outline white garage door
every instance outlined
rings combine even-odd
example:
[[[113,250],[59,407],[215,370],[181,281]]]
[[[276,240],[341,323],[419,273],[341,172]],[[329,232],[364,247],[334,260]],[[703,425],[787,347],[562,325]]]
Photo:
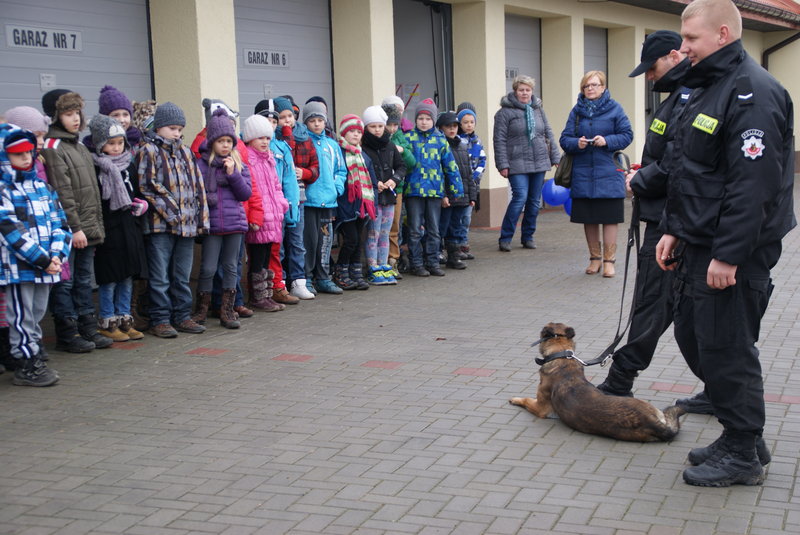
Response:
[[[535,95],[541,96],[540,88],[541,74],[541,40],[540,19],[514,15],[506,15],[505,20],[506,83],[506,91],[511,92],[513,78],[518,75],[532,76],[536,80]]]
[[[0,6],[2,12],[0,52],[0,112],[15,106],[26,105],[40,109],[42,95],[53,88],[66,88],[80,93],[86,101],[87,117],[96,114],[99,91],[104,85],[112,85],[125,92],[132,101],[152,98],[152,90],[146,0],[3,0]]]
[[[265,98],[272,98],[289,93],[301,107],[310,96],[321,96],[333,107],[332,59],[331,55],[329,2],[320,0],[234,0],[240,112],[244,118],[252,114],[256,103]]]

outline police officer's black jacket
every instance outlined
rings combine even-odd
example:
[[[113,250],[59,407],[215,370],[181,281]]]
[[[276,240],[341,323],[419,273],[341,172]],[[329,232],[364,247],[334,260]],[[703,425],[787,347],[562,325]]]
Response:
[[[634,176],[630,184],[638,200],[641,221],[658,223],[662,216],[667,194],[667,180],[671,159],[668,154],[668,146],[674,137],[676,119],[691,90],[680,85],[681,80],[691,65],[688,57],[665,73],[653,86],[653,92],[671,93],[656,109],[646,136],[642,159],[642,167]]]
[[[705,58],[689,69],[682,83],[693,90],[680,116],[672,148],[675,155],[668,182],[668,199],[663,230],[689,243],[710,248],[713,258],[734,265],[742,265],[757,247],[778,241],[795,225],[792,194],[794,174],[793,107],[789,93],[744,51],[740,39]]]

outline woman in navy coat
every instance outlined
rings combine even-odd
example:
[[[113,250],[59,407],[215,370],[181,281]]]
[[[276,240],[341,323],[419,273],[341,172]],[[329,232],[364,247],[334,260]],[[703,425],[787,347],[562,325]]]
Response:
[[[573,165],[571,189],[572,207],[571,222],[583,223],[591,262],[586,269],[587,274],[597,274],[603,266],[603,277],[613,277],[616,273],[614,267],[618,224],[624,221],[625,178],[613,160],[614,152],[625,148],[632,142],[633,134],[630,123],[621,106],[612,99],[606,85],[606,75],[601,71],[588,71],[581,80],[581,90],[577,102],[571,111],[565,127],[560,137],[560,144],[566,153],[573,155]],[[602,265],[601,260],[600,225],[602,225]]]

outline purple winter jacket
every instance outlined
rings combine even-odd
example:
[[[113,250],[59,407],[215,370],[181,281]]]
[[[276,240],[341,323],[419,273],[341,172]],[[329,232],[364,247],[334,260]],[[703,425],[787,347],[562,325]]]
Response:
[[[230,176],[226,174],[221,158],[216,157],[209,167],[210,151],[204,143],[200,148],[202,157],[196,162],[203,176],[209,211],[210,229],[209,234],[216,235],[247,232],[248,225],[243,203],[249,199],[252,193],[250,175],[247,166],[243,164],[241,171],[234,170]]]

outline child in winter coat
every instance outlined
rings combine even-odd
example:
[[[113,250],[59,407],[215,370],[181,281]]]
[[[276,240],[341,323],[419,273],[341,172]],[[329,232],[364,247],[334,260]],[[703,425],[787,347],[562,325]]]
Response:
[[[197,163],[202,174],[208,203],[210,226],[209,235],[203,238],[201,264],[195,313],[192,319],[201,325],[205,323],[210,305],[213,279],[219,265],[223,267],[222,299],[220,311],[220,325],[230,329],[240,328],[239,317],[234,308],[238,279],[237,264],[244,234],[249,229],[243,204],[251,197],[252,191],[249,170],[243,163],[236,147],[236,132],[225,110],[217,109],[208,122],[206,140],[199,146],[202,157]]]
[[[473,208],[477,194],[477,187],[472,178],[472,169],[466,143],[457,134],[459,125],[456,113],[450,111],[441,114],[437,122],[437,126],[446,138],[458,167],[464,190],[463,197],[457,197],[448,191],[446,205],[442,206],[440,221],[440,232],[447,255],[446,267],[457,269],[465,269],[466,265],[460,257],[461,248],[467,241],[469,227],[466,223],[466,214]]]
[[[7,306],[6,319],[12,327],[9,331],[11,352],[16,370],[12,379],[13,384],[27,386],[50,386],[59,380],[58,373],[47,367],[40,323],[46,311],[51,285],[59,281],[61,266],[68,254],[71,236],[64,213],[59,206],[57,193],[37,178],[34,167],[37,140],[33,133],[8,124],[0,125],[0,138],[4,138],[0,147],[0,163],[3,169],[0,184],[0,283],[4,292]],[[6,152],[9,162],[6,166]]]
[[[459,122],[459,136],[466,142],[472,171],[472,178],[477,188],[476,197],[473,205],[465,212],[464,223],[465,228],[470,228],[473,211],[480,210],[479,200],[480,184],[486,165],[486,154],[481,140],[475,131],[477,116],[473,105],[468,102],[462,102],[457,109],[457,118]],[[474,255],[470,251],[468,242],[461,246],[461,260],[468,260],[474,259]]]
[[[274,102],[279,115],[278,121],[277,138],[287,143],[291,149],[300,197],[300,206],[299,219],[296,225],[285,229],[284,240],[284,261],[287,282],[292,280],[290,293],[296,297],[307,300],[314,298],[311,281],[306,281],[305,264],[305,252],[303,240],[304,224],[304,214],[303,205],[306,200],[305,190],[308,185],[314,183],[319,178],[319,164],[315,148],[307,129],[303,124],[297,123],[297,118],[292,102],[289,98],[279,97]]]
[[[396,207],[397,190],[402,190],[406,170],[404,161],[396,146],[390,140],[390,135],[386,128],[387,115],[380,106],[370,106],[363,112],[363,119],[366,129],[362,140],[363,150],[370,157],[377,179],[377,191],[376,216],[369,224],[366,245],[366,255],[369,272],[368,283],[377,285],[396,284],[397,280],[388,261],[389,249],[389,237]]]
[[[136,197],[138,186],[136,167],[123,126],[114,119],[98,113],[90,122],[89,126],[95,151],[92,155],[101,191],[104,227],[106,235],[105,242],[97,247],[94,260],[96,281],[99,286],[99,333],[117,342],[142,339],[144,335],[134,328],[131,310],[133,278],[147,276],[142,221],[141,217],[147,210],[147,202]]]
[[[181,332],[196,334],[204,332],[206,328],[191,319],[192,294],[189,283],[192,268],[195,237],[209,233],[209,213],[204,182],[191,151],[182,144],[181,137],[186,122],[183,111],[173,103],[168,102],[157,107],[153,120],[153,130],[137,154],[137,172],[141,194],[149,204],[145,242],[147,253],[149,277],[149,294],[150,333],[161,338],[175,338]]]
[[[35,160],[35,168],[38,178],[47,183],[47,178],[44,160],[40,153],[44,145],[44,140],[49,128],[50,119],[42,114],[39,110],[28,106],[20,106],[7,110],[4,115],[7,122],[29,131],[35,135],[37,140],[37,156]]]
[[[79,133],[85,125],[83,110],[84,102],[79,94],[63,89],[55,89],[42,96],[43,110],[54,120],[50,126],[42,153],[45,159],[49,184],[57,191],[73,235],[72,247],[69,259],[71,277],[54,285],[51,291],[51,308],[55,322],[57,342],[56,349],[77,353],[110,347],[114,341],[98,333],[92,294],[92,280],[94,276],[94,253],[96,246],[102,243],[105,237],[100,193],[91,153],[79,140]]]
[[[400,127],[405,107],[402,99],[394,95],[382,99],[381,107],[387,115],[386,128],[390,135],[390,139],[402,156],[407,174],[416,166],[416,159],[406,136]],[[402,188],[395,190],[396,196],[394,216],[389,236],[389,262],[393,276],[399,280],[402,276],[398,266],[401,256],[408,261],[407,245],[403,247],[404,251],[401,255],[401,243],[404,235],[401,231],[401,224],[404,218],[404,209]]]
[[[415,116],[415,128],[406,135],[410,143],[417,162],[415,167],[406,175],[404,199],[408,216],[409,236],[409,250],[411,273],[416,276],[425,277],[432,275],[445,276],[444,272],[439,266],[440,237],[439,228],[440,211],[447,194],[451,194],[455,197],[463,197],[463,187],[457,165],[444,135],[434,128],[438,113],[435,103],[430,99],[425,99],[417,105]],[[422,246],[423,226],[425,231],[426,240],[424,251]]]
[[[245,236],[249,261],[248,269],[249,305],[255,309],[270,312],[283,310],[286,306],[272,300],[274,272],[268,267],[272,248],[279,249],[282,238],[284,214],[288,211],[289,205],[283,194],[276,166],[276,161],[270,149],[270,144],[275,133],[271,122],[263,116],[253,115],[244,122],[242,136],[247,145],[250,158],[250,171],[253,194],[244,206],[247,217],[249,229]]]
[[[364,129],[361,119],[355,115],[345,115],[339,125],[339,142],[345,161],[347,169],[346,188],[337,200],[336,226],[342,240],[335,272],[335,283],[345,290],[368,290],[369,286],[363,275],[361,259],[361,235],[370,220],[374,220],[376,213],[376,195],[378,185],[369,157],[364,153],[360,144]]]
[[[303,107],[303,118],[315,148],[319,163],[319,178],[306,186],[306,200],[304,204],[304,235],[306,280],[313,280],[313,285],[317,291],[332,294],[341,294],[343,290],[332,281],[325,258],[329,257],[332,240],[326,240],[326,234],[330,234],[330,223],[337,206],[337,198],[344,190],[347,172],[341,150],[336,142],[326,134],[327,112],[323,103],[316,101],[310,101]]]

